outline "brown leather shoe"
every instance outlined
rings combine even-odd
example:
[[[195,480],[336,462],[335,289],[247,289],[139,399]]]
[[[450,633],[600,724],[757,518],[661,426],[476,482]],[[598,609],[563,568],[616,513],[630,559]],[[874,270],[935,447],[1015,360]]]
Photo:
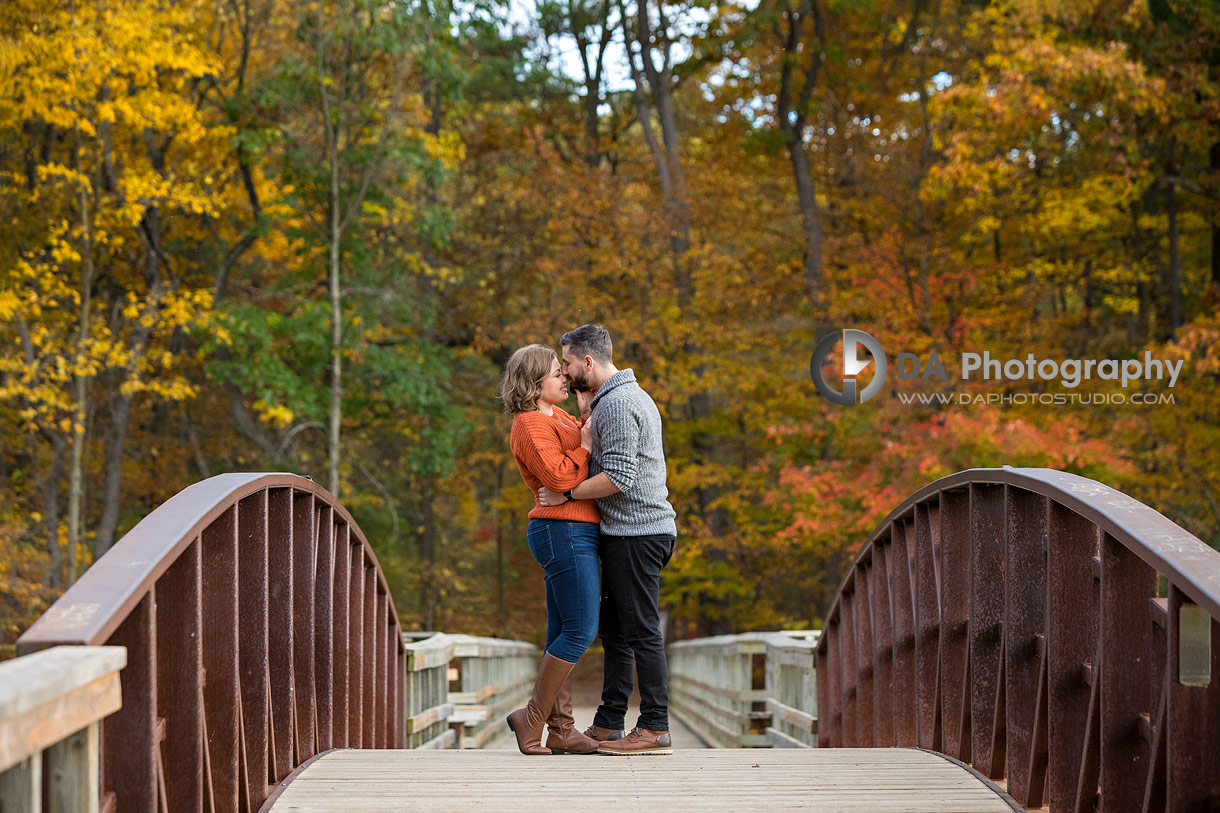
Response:
[[[624,731],[620,729],[613,729],[600,727],[596,725],[592,725],[584,731],[584,735],[599,742],[614,741],[621,739],[624,735]]]
[[[562,755],[571,754],[595,754],[600,742],[590,738],[576,730],[572,709],[572,697],[570,676],[561,687],[550,716],[547,720],[547,738],[546,747],[550,748],[552,754]]]
[[[525,707],[511,712],[505,720],[516,736],[520,752],[527,755],[550,755],[551,750],[540,745],[546,719],[554,706],[556,698],[575,665],[546,653],[543,657],[530,701]]]
[[[669,731],[651,731],[637,727],[620,740],[607,742],[603,742],[598,749],[598,754],[615,755],[668,755],[673,753],[671,737]]]

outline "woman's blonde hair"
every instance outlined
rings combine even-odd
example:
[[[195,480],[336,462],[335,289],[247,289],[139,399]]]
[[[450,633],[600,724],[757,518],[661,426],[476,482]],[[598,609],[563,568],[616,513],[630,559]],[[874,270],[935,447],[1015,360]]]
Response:
[[[542,391],[542,382],[552,373],[552,362],[557,360],[556,352],[552,348],[539,344],[530,344],[515,351],[507,363],[501,383],[500,393],[508,413],[526,412],[535,410]]]

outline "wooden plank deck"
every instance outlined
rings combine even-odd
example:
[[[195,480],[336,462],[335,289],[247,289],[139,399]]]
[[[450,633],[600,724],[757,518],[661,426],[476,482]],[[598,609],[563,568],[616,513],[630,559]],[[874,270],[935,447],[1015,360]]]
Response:
[[[911,749],[679,749],[671,756],[612,757],[608,756],[527,757],[507,751],[404,751],[336,750],[320,756],[295,776],[263,810],[351,813],[355,811],[422,811],[487,809],[536,813],[538,809],[640,811],[769,810],[811,808],[839,811],[1003,812],[1015,809],[1008,798],[960,766],[934,754]]]

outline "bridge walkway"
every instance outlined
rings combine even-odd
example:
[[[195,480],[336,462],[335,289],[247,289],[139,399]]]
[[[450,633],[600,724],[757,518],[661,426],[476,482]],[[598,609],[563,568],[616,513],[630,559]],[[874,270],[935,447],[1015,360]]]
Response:
[[[471,810],[490,802],[496,811],[535,811],[546,808],[568,811],[680,811],[816,809],[854,813],[903,811],[1001,813],[1019,810],[995,785],[986,782],[964,766],[932,752],[910,749],[678,749],[671,756],[531,758],[505,751],[335,750],[316,757],[272,795],[262,810],[351,813],[355,799],[361,811],[409,811]]]

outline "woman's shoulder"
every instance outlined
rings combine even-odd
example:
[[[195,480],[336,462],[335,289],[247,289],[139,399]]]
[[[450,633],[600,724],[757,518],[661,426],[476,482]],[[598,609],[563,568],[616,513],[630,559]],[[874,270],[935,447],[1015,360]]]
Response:
[[[557,420],[566,420],[570,422],[579,423],[579,419],[572,416],[568,412],[557,407],[553,408],[553,415],[548,416],[539,411],[533,410],[526,412],[513,413],[513,423],[548,425]]]
[[[514,435],[524,434],[532,436],[542,432],[556,432],[554,419],[536,411],[516,413],[514,414],[512,428]]]
[[[514,413],[513,418],[513,426],[519,426],[542,425],[551,419],[536,410],[530,410],[532,411]]]
[[[513,438],[528,442],[536,442],[544,439],[549,444],[553,438],[562,441],[567,431],[580,431],[580,422],[565,411],[555,409],[555,414],[549,416],[539,412],[515,413],[511,433]]]

